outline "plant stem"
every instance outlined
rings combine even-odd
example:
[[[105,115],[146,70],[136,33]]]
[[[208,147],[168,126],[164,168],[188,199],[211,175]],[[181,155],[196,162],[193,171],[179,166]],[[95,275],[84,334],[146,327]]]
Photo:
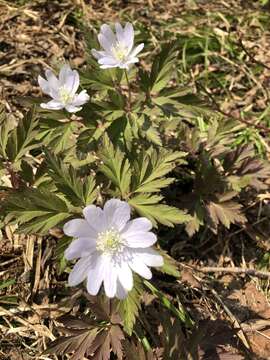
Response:
[[[125,76],[128,87],[128,98],[127,109],[129,113],[131,109],[131,90],[130,83],[128,77],[127,71],[128,70],[124,69]]]

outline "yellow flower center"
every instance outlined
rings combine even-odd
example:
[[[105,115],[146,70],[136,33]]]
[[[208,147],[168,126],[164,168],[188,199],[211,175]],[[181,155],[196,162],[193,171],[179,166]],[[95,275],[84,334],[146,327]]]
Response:
[[[114,56],[118,61],[122,61],[126,58],[127,54],[127,47],[120,43],[118,43],[112,48],[112,52]]]
[[[112,227],[108,230],[99,233],[98,236],[97,240],[96,247],[97,250],[107,254],[113,254],[121,250],[123,246],[123,242],[119,232]]]
[[[62,86],[59,90],[60,99],[62,103],[66,104],[70,102],[72,99],[72,95],[71,95],[69,90],[64,86]]]

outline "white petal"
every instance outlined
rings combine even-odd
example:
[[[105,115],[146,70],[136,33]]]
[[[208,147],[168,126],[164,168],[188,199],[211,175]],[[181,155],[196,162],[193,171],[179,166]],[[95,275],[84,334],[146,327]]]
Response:
[[[133,285],[133,277],[132,272],[130,268],[127,263],[123,262],[122,263],[118,269],[118,278],[121,284],[125,290],[129,291],[132,289]]]
[[[136,55],[140,52],[141,52],[144,47],[144,43],[142,43],[140,44],[134,48],[134,50],[130,53],[129,57],[132,58],[132,57],[136,57]]]
[[[106,264],[104,276],[104,287],[105,293],[109,298],[113,298],[114,297],[116,293],[117,283],[117,270],[111,262],[110,264]]]
[[[64,106],[61,102],[54,100],[52,100],[47,103],[41,103],[40,106],[45,109],[54,110],[59,110],[64,108]]]
[[[129,51],[132,49],[134,41],[134,31],[133,27],[131,23],[126,23],[124,30],[124,39],[126,47],[130,50]]]
[[[150,220],[144,217],[140,217],[133,220],[130,220],[126,225],[121,232],[123,235],[128,234],[130,235],[135,234],[139,232],[147,232],[151,230],[152,228],[152,224]]]
[[[132,234],[127,233],[124,235],[122,235],[125,240],[127,246],[131,248],[146,248],[152,246],[157,240],[157,238],[155,234],[151,232],[138,232],[136,233],[130,233]]]
[[[152,275],[152,274],[149,268],[141,261],[139,257],[136,257],[136,254],[133,254],[132,258],[128,261],[128,264],[132,270],[141,276],[146,279],[151,279]]]
[[[131,57],[133,58],[129,58],[125,63],[127,65],[133,64],[139,62],[139,59],[136,57]]]
[[[118,64],[120,62],[114,58],[110,56],[105,56],[107,57],[103,57],[98,60],[98,63],[101,65],[113,65],[113,66]]]
[[[45,73],[47,79],[49,84],[50,88],[57,89],[60,87],[60,84],[58,80],[54,74],[51,70],[46,70]]]
[[[111,45],[115,44],[116,40],[115,34],[113,32],[111,28],[107,24],[103,24],[100,29],[102,31],[100,31],[102,35],[104,35],[111,44]]]
[[[67,104],[66,106],[65,104],[65,109],[70,113],[74,113],[79,111],[83,108],[81,107],[77,107],[71,104]]]
[[[42,77],[39,75],[38,78],[38,82],[40,87],[45,94],[50,95],[50,90],[51,92],[50,86],[47,80],[46,80]]]
[[[89,271],[87,279],[87,289],[88,293],[95,296],[98,292],[101,286],[104,276],[105,264],[103,256],[99,256],[96,261],[94,266]]]
[[[107,224],[106,220],[105,215],[102,209],[94,205],[90,205],[86,207],[85,207],[83,211],[84,216],[86,219],[89,225],[97,232],[101,232],[107,229]]]
[[[79,75],[77,71],[76,70],[72,70],[68,64],[65,64],[61,69],[59,75],[60,86],[65,86],[66,89],[73,95],[75,94],[79,86]]]
[[[134,249],[134,257],[139,257],[140,259],[145,265],[150,266],[159,267],[163,266],[164,262],[164,261],[162,256],[158,254],[158,252],[151,248],[146,248],[148,249]]]
[[[74,99],[70,105],[76,106],[80,106],[84,104],[89,101],[89,97],[90,98],[86,91],[87,90],[83,90],[77,95],[75,95]]]
[[[91,52],[92,55],[97,59],[99,59],[103,57],[104,56],[104,52],[102,51],[97,51],[96,49],[92,49]]]
[[[85,219],[74,219],[69,221],[64,225],[63,230],[66,235],[74,237],[86,237],[84,238],[90,237],[94,238],[98,235],[97,234],[94,230],[88,223]]]
[[[116,36],[119,43],[124,43],[124,31],[120,23],[115,23]]]
[[[128,295],[128,292],[124,289],[119,280],[117,280],[117,284],[116,297],[121,300],[125,299]]]
[[[91,257],[83,257],[85,258],[81,258],[74,266],[74,267],[70,273],[68,278],[68,282],[69,286],[75,286],[84,281],[87,276],[88,272],[88,268],[90,267],[91,261]]]
[[[128,203],[124,201],[122,201],[118,199],[112,199],[108,201],[107,201],[105,205],[104,206],[104,211],[107,221],[108,227],[116,227],[120,232],[122,229],[130,219],[130,207]]]
[[[101,65],[100,68],[103,69],[107,69],[112,68],[119,67],[119,63],[118,63],[114,65]]]
[[[110,54],[111,52],[111,48],[113,44],[112,44],[110,40],[101,33],[99,34],[98,35],[98,39],[100,44],[104,50]]]
[[[92,238],[88,237],[90,238],[81,238],[73,240],[65,251],[64,255],[67,260],[71,260],[89,255],[90,254],[96,249],[96,238]]]

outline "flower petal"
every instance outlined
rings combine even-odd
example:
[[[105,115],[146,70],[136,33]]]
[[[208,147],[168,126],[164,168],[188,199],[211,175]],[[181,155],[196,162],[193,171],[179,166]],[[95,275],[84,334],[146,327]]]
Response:
[[[66,106],[65,104],[65,109],[70,113],[74,113],[79,111],[83,108],[81,107],[77,107],[71,104],[67,104]]]
[[[136,233],[130,233],[132,234],[127,233],[124,235],[122,235],[126,242],[126,245],[131,248],[146,248],[152,246],[157,240],[157,238],[155,234],[151,232],[138,232]]]
[[[111,54],[111,48],[113,44],[112,44],[108,38],[101,33],[98,34],[98,39],[101,46],[107,53]]]
[[[103,57],[98,60],[98,63],[101,65],[113,65],[113,66],[118,64],[120,62],[114,58],[110,56],[105,56],[107,57]]]
[[[152,228],[152,224],[150,220],[144,217],[140,217],[133,220],[130,220],[123,229],[121,233],[124,235],[128,234],[129,235],[135,234],[139,232],[147,232],[151,230]]]
[[[125,299],[128,295],[128,292],[124,289],[119,280],[118,278],[117,282],[116,297],[121,300]]]
[[[134,40],[134,31],[133,27],[131,23],[126,23],[124,30],[124,40],[125,44],[130,52],[133,46]]]
[[[88,272],[88,268],[90,267],[91,263],[91,256],[89,257],[85,257],[80,259],[74,266],[68,277],[68,282],[69,286],[75,286],[84,281],[87,276]]]
[[[104,211],[107,221],[108,227],[116,227],[120,232],[122,229],[130,219],[130,207],[128,203],[124,201],[122,201],[118,199],[112,199],[108,201],[107,201],[105,205],[104,206]]]
[[[108,263],[110,264],[106,264],[104,276],[104,289],[106,294],[109,298],[113,298],[114,297],[116,293],[117,283],[117,270],[115,266],[114,267],[112,263]]]
[[[84,104],[89,101],[89,97],[90,98],[86,91],[87,90],[83,90],[77,95],[75,95],[74,99],[70,105],[76,106],[80,106]]]
[[[136,57],[136,55],[140,52],[141,52],[144,47],[144,43],[142,43],[140,44],[134,48],[134,50],[130,53],[129,57],[132,58],[132,57]]]
[[[90,237],[95,238],[97,234],[94,230],[85,219],[74,219],[69,221],[64,225],[63,230],[66,235],[74,237],[83,237],[85,238]]]
[[[38,78],[38,82],[40,87],[45,94],[50,95],[51,91],[51,89],[49,83],[49,82],[39,75]]]
[[[158,252],[151,248],[146,248],[148,249],[138,249],[134,250],[134,257],[138,257],[145,265],[150,266],[159,267],[163,266],[164,262],[164,261],[162,256],[158,254]]]
[[[82,237],[84,238],[80,238],[73,240],[65,251],[64,255],[67,260],[72,260],[77,258],[86,256],[92,253],[96,248],[96,239],[94,238],[89,238],[91,237],[86,238]]]
[[[59,88],[60,84],[59,81],[51,70],[47,69],[45,72],[46,77],[48,81],[50,88],[56,89],[55,90]]]
[[[132,289],[133,285],[133,277],[132,272],[130,268],[126,262],[122,262],[118,269],[118,278],[121,284],[125,290],[129,291]]]
[[[78,72],[76,70],[72,70],[68,64],[65,64],[61,69],[59,74],[59,78],[60,86],[64,86],[73,96],[75,94],[79,86],[79,83],[80,81]]]
[[[106,54],[104,51],[97,51],[96,49],[92,49],[91,52],[93,56],[97,59],[99,59],[103,57],[104,56],[104,52]]]
[[[120,23],[115,23],[116,36],[119,43],[123,43],[123,45],[125,40],[124,37],[124,30],[121,25]]]
[[[94,296],[98,293],[102,283],[103,279],[104,279],[105,265],[104,257],[100,256],[98,256],[94,265],[93,268],[89,269],[89,271],[87,279],[87,289],[88,293]]]
[[[141,276],[146,279],[150,279],[152,278],[152,274],[149,268],[141,261],[139,257],[136,257],[136,254],[134,253],[131,258],[128,262],[128,264],[132,270]]]
[[[100,29],[101,31],[99,32],[107,38],[107,39],[111,44],[111,45],[115,44],[116,40],[115,34],[113,32],[110,26],[106,24],[103,24]]]
[[[89,205],[83,209],[83,213],[90,227],[94,229],[97,233],[101,232],[107,229],[107,223],[105,215],[102,209],[94,205]]]
[[[45,109],[54,110],[59,110],[64,108],[64,106],[61,102],[54,100],[52,100],[47,103],[41,103],[40,106]]]

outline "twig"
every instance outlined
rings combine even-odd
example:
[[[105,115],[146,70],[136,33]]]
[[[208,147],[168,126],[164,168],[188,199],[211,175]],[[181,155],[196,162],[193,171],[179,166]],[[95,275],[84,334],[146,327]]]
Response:
[[[202,268],[196,267],[192,267],[196,270],[203,273],[213,273],[217,272],[224,273],[230,273],[243,274],[253,276],[264,279],[269,279],[270,277],[270,272],[261,271],[253,269],[248,269],[237,267],[200,267]]]
[[[268,70],[270,70],[270,67],[265,64],[262,62],[258,60],[247,50],[242,41],[242,39],[239,39],[239,44],[241,48],[251,60],[252,61],[257,64],[260,65]]]
[[[255,128],[259,130],[263,130],[266,133],[270,133],[270,128],[260,124],[254,124],[251,120],[247,120],[237,116],[229,112],[228,113],[222,110],[212,94],[202,85],[200,83],[196,82],[196,87],[197,85],[199,89],[200,87],[210,99],[215,107],[216,112],[217,111],[226,117],[231,118],[233,118],[238,121],[246,125],[255,127]]]

